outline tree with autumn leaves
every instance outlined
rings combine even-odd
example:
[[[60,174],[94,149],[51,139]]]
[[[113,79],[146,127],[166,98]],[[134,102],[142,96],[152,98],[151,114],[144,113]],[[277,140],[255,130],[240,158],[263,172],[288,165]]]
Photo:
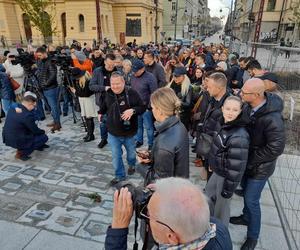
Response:
[[[24,13],[28,16],[31,23],[36,29],[40,31],[44,39],[44,42],[47,43],[51,41],[51,38],[53,34],[57,32],[56,27],[53,26],[55,14],[55,8],[54,1],[52,0],[15,0],[16,2]]]

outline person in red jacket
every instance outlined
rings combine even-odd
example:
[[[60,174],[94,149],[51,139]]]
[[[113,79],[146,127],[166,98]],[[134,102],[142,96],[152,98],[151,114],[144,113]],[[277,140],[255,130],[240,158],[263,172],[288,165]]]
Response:
[[[79,51],[75,51],[75,52],[71,54],[71,56],[73,60],[73,66],[80,69],[81,70],[88,71],[92,76],[93,66],[93,62],[89,59],[86,56],[83,52]]]

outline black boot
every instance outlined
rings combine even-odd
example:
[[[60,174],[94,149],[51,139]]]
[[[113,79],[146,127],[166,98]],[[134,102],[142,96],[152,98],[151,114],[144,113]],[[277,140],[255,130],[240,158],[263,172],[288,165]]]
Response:
[[[94,134],[94,123],[93,118],[86,118],[87,134],[88,135],[84,138],[84,142],[89,142],[94,140],[95,139]]]
[[[257,240],[251,239],[252,238],[247,238],[247,239],[244,243],[241,248],[241,250],[254,250],[257,244]]]

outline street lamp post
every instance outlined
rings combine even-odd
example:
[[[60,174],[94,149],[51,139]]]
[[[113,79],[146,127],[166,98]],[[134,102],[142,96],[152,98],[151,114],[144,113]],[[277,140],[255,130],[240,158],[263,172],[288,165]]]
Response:
[[[155,33],[155,44],[159,43],[158,42],[158,28],[159,30],[158,21],[158,1],[160,0],[154,0],[155,6],[155,27],[154,25]]]

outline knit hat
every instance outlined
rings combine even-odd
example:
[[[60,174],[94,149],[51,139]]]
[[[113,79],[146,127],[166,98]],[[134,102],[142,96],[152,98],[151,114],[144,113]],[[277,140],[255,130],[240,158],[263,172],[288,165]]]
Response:
[[[86,60],[86,55],[81,51],[75,51],[74,53],[78,60],[78,61],[83,62]]]

